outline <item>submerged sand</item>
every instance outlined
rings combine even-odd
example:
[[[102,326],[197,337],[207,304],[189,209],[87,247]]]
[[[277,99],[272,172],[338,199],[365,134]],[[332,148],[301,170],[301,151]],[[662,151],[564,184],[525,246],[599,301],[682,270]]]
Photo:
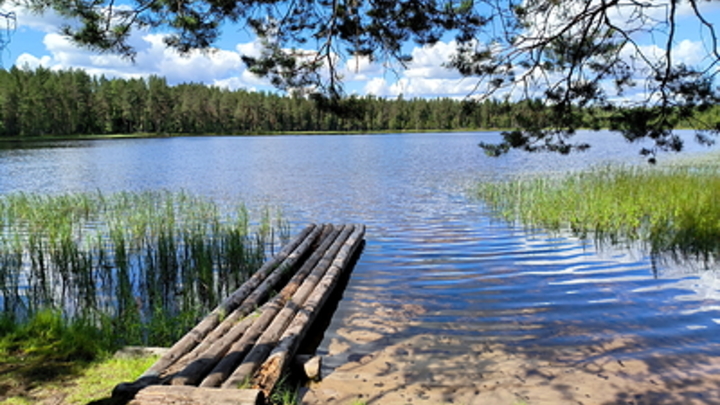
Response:
[[[601,339],[592,344],[569,347],[531,347],[494,341],[469,344],[450,335],[418,334],[399,339],[400,332],[413,325],[413,316],[423,312],[422,308],[406,305],[394,310],[379,307],[349,316],[330,338],[324,362],[332,367],[325,367],[322,380],[311,384],[302,395],[302,404],[496,404],[500,405],[543,404],[720,404],[720,359],[717,348],[681,354],[665,353],[643,347],[641,339],[631,334]]]

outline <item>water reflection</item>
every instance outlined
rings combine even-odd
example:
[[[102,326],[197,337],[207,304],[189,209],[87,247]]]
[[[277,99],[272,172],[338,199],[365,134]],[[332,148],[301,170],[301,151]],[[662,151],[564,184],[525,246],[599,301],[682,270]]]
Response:
[[[296,230],[308,222],[362,222],[367,224],[367,245],[318,349],[325,357],[326,383],[317,389],[318,403],[360,396],[368,403],[442,403],[452,400],[459,403],[617,403],[628,399],[640,403],[690,403],[710,397],[719,403],[720,288],[716,271],[681,264],[655,263],[640,250],[596,246],[568,235],[549,235],[540,230],[516,228],[494,219],[478,202],[468,198],[468,191],[479,178],[500,178],[528,173],[559,173],[610,160],[643,164],[636,148],[615,137],[581,134],[595,140],[591,153],[563,156],[513,154],[497,159],[486,158],[476,144],[498,137],[496,133],[185,138],[59,143],[44,148],[0,151],[0,189],[3,193],[167,189],[202,194],[228,204],[243,200],[253,209],[269,204],[281,208]]]

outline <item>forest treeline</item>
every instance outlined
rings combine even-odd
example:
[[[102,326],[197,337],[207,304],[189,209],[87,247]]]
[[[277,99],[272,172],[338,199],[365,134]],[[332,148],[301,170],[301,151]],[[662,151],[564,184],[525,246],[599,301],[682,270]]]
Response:
[[[249,133],[287,131],[361,131],[414,130],[506,127],[511,123],[506,104],[494,102],[476,106],[450,99],[389,100],[375,97],[364,97],[351,100],[351,114],[339,114],[331,108],[320,108],[316,102],[300,97],[287,97],[272,93],[225,89],[193,83],[170,86],[164,78],[155,76],[132,79],[111,79],[91,76],[82,70],[51,70],[41,67],[33,70],[14,68],[0,71],[0,136],[17,136],[152,133],[182,133],[193,134],[216,133]]]
[[[541,119],[543,108],[540,102],[527,101],[515,104],[493,100],[481,102],[469,102],[447,98],[431,99],[385,99],[372,96],[356,97],[345,100],[342,109],[324,108],[316,102],[300,97],[287,97],[272,93],[225,89],[194,83],[170,86],[164,78],[156,76],[145,78],[123,79],[92,76],[82,70],[52,70],[41,67],[34,70],[13,67],[8,70],[0,70],[0,137],[17,137],[148,133],[169,134],[223,134],[312,131],[406,131],[511,128],[518,119]]]

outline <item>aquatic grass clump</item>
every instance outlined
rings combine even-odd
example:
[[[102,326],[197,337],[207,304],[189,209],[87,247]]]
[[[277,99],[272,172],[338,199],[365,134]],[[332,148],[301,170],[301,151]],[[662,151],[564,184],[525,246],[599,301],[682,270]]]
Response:
[[[140,193],[43,195],[19,193],[0,197],[0,309],[4,318],[23,323],[45,310],[57,311],[66,319],[87,322],[115,337],[122,344],[167,344],[177,338],[203,314],[215,307],[219,301],[244,282],[264,261],[267,248],[277,242],[268,238],[287,232],[280,219],[274,222],[268,210],[253,226],[246,208],[240,205],[230,210],[222,210],[211,200],[181,192],[149,191]]]
[[[646,244],[652,254],[669,254],[678,258],[693,258],[707,261],[720,256],[720,168],[709,166],[644,167],[605,166],[560,177],[527,177],[504,182],[488,182],[480,184],[477,192],[490,208],[509,221],[518,221],[528,226],[540,226],[554,231],[569,230],[583,238],[591,236],[597,241],[614,243],[639,241]]]

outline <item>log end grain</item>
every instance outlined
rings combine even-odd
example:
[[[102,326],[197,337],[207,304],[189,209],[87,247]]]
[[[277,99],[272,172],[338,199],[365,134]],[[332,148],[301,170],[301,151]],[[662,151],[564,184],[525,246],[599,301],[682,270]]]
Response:
[[[321,379],[321,375],[322,357],[318,355],[297,355],[293,361],[294,365],[296,371],[301,372],[304,377],[311,381],[318,381]]]

